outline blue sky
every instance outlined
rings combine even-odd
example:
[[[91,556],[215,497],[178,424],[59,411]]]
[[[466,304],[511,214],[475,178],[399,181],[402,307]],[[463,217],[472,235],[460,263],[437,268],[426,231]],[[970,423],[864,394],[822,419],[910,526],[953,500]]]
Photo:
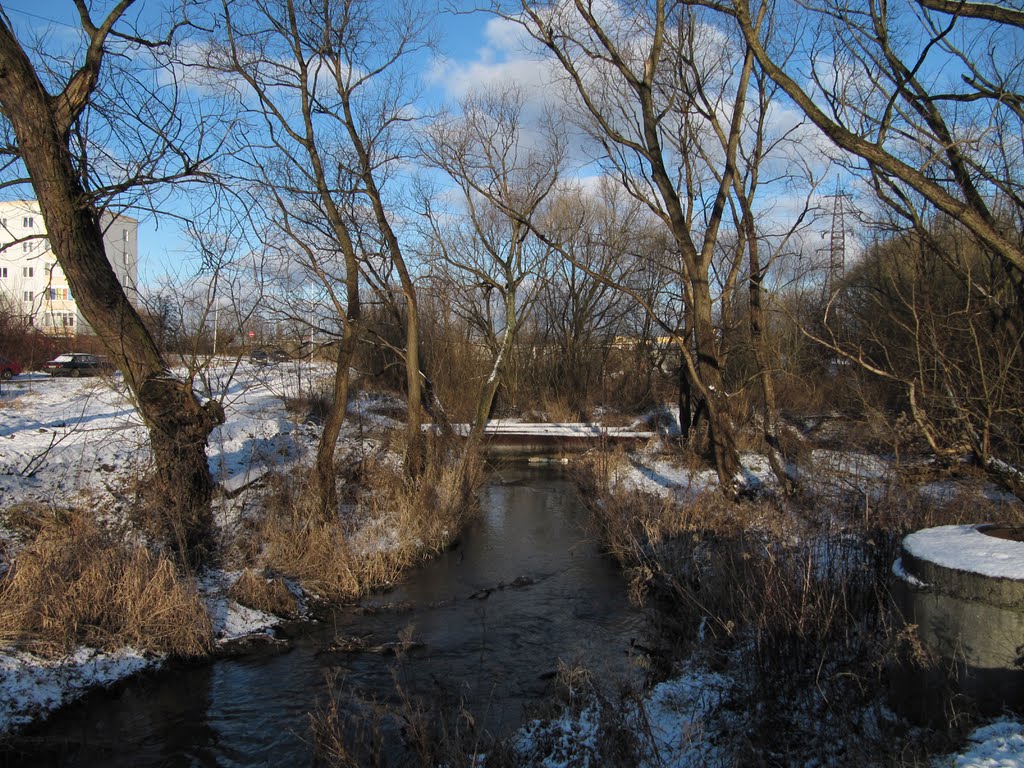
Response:
[[[424,103],[433,107],[456,99],[465,93],[472,83],[521,73],[529,67],[518,55],[510,52],[515,40],[500,31],[500,23],[483,13],[461,14],[444,13],[438,16],[436,26],[439,39],[438,57],[424,68]],[[139,214],[140,282],[150,285],[165,274],[188,275],[195,254],[188,242],[180,236],[180,226],[173,218]],[[45,33],[53,45],[60,45],[62,39],[74,34],[79,27],[76,13],[70,0],[3,0],[2,6],[19,35]],[[139,0],[139,12],[145,14],[158,5],[152,0]],[[113,3],[100,3],[103,10]]]

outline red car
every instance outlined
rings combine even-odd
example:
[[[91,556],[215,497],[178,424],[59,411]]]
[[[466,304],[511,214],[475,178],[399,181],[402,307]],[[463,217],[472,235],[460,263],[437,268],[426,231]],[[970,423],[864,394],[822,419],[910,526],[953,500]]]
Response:
[[[16,361],[0,355],[0,379],[4,380],[8,380],[22,372],[22,366]]]

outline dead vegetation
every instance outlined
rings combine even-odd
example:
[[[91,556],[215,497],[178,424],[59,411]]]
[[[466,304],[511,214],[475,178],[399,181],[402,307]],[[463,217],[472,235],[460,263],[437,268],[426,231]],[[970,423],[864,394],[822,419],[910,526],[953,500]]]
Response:
[[[212,634],[210,619],[194,584],[180,575],[171,561],[139,545],[126,542],[121,532],[113,532],[100,525],[91,513],[79,510],[53,511],[46,515],[35,513],[23,515],[24,524],[38,528],[0,581],[0,643],[13,645],[46,656],[65,655],[81,644],[108,650],[125,646],[183,656],[198,656],[210,650]]]
[[[247,567],[228,590],[228,596],[241,605],[285,618],[293,619],[299,616],[299,603],[297,598],[288,587],[282,578],[263,574]]]
[[[479,461],[471,461],[467,469],[438,455],[431,456],[421,477],[411,478],[385,454],[367,460],[342,494],[344,500],[341,514],[327,521],[308,512],[301,475],[278,478],[261,517],[244,534],[246,540],[235,542],[233,549],[247,558],[247,564],[294,578],[309,592],[328,601],[350,601],[374,586],[393,583],[410,567],[446,547],[475,512],[475,499],[465,491],[477,488],[483,471]]]
[[[739,744],[741,762],[771,758],[773,765],[799,765],[813,756],[835,764],[886,764],[882,757],[900,749],[904,766],[947,748],[971,719],[951,703],[943,732],[917,731],[883,713],[894,663],[928,664],[929,658],[913,645],[890,594],[891,570],[903,534],[926,526],[990,520],[1022,520],[1020,504],[989,502],[978,491],[978,477],[962,467],[953,472],[930,465],[910,465],[867,478],[838,465],[820,464],[798,499],[765,498],[735,504],[716,492],[686,493],[675,499],[637,493],[616,483],[623,465],[614,459],[593,463],[581,474],[597,535],[630,576],[632,599],[651,608],[668,658],[701,660],[715,669],[727,669],[741,691],[735,718],[744,735]],[[939,497],[924,485],[941,479],[946,484],[964,483],[959,492]],[[837,742],[833,737],[840,732],[851,736]]]

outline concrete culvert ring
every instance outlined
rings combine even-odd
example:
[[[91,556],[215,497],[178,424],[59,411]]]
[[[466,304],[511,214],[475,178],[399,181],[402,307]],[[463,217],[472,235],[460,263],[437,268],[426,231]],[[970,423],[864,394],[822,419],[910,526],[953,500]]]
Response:
[[[898,577],[893,592],[907,625],[913,625],[922,644],[956,670],[956,688],[975,702],[981,711],[997,712],[1006,707],[1024,713],[1024,531],[1024,527],[1002,524],[943,526],[918,531],[903,538],[900,558],[892,567]],[[920,682],[922,688],[934,687],[935,679]]]
[[[909,575],[936,591],[962,599],[977,600],[1002,608],[1024,609],[1024,527],[998,524],[944,526],[926,529],[911,534],[903,539],[901,556],[903,569]]]

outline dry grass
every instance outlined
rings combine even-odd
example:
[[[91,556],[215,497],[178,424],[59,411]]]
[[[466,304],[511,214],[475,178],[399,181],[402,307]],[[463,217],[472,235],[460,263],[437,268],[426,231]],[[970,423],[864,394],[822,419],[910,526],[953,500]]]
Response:
[[[713,491],[697,495],[684,503],[617,489],[614,480],[621,458],[596,462],[585,481],[598,537],[626,569],[635,601],[657,606],[664,646],[686,656],[696,651],[728,667],[746,693],[743,705],[749,760],[761,759],[769,745],[782,764],[793,766],[822,747],[829,731],[851,733],[843,759],[870,762],[897,743],[916,755],[924,748],[913,733],[865,713],[878,712],[893,659],[907,657],[908,634],[887,590],[900,541],[907,532],[929,526],[968,521],[1021,520],[1021,505],[986,502],[960,467],[953,476],[931,465],[925,472],[901,470],[876,479],[818,466],[814,486],[797,499],[733,503]],[[964,494],[942,501],[922,492],[922,481],[962,482]],[[942,743],[935,734],[922,732],[924,739]],[[915,663],[928,661],[918,652]]]
[[[481,756],[484,751],[488,753],[487,765],[497,768],[511,764],[497,758],[492,738],[481,732],[464,703],[440,682],[431,695],[422,697],[410,695],[400,683],[396,672],[395,678],[394,703],[367,701],[336,675],[327,676],[332,693],[328,701],[310,715],[312,739],[318,764],[348,768],[373,768],[377,766],[396,765],[431,767],[441,765],[457,768],[470,768],[481,765]]]
[[[401,468],[379,458],[366,463],[360,476],[360,493],[349,493],[354,509],[324,522],[304,506],[302,490],[285,484],[254,533],[261,546],[249,546],[260,566],[297,579],[305,589],[322,598],[334,601],[352,600],[372,587],[395,582],[405,570],[450,544],[476,509],[475,498],[465,492],[477,488],[483,473],[479,461],[472,461],[465,467],[432,455],[423,474],[417,479],[407,478]]]
[[[252,569],[243,569],[242,574],[232,585],[228,592],[229,597],[244,606],[286,618],[296,618],[299,613],[298,600],[280,577],[267,577]]]
[[[211,647],[212,629],[204,604],[193,585],[180,577],[171,561],[137,545],[127,544],[115,534],[101,527],[88,512],[72,511],[43,520],[34,539],[22,549],[0,583],[0,640],[50,657],[67,653],[82,644],[109,650],[125,645],[183,656],[201,655]]]

